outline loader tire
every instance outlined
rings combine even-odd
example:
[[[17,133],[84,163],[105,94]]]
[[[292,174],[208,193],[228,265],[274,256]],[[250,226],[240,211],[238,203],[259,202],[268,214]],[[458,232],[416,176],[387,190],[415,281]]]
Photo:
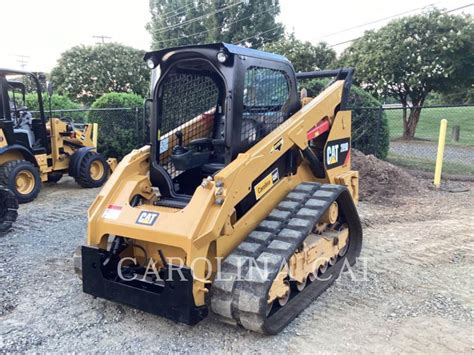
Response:
[[[18,209],[18,202],[13,192],[10,190],[0,185],[0,235],[4,235],[11,229],[13,224],[16,220],[18,215],[17,211]]]
[[[345,268],[354,264],[361,251],[362,241],[362,228],[352,197],[345,187],[338,185],[311,183],[306,182],[299,185],[289,193],[227,258],[223,262],[219,279],[214,280],[211,291],[211,309],[224,322],[265,334],[276,334],[284,328],[315,299],[328,288]],[[311,281],[306,279],[303,286],[288,279],[288,294],[281,297],[277,303],[268,303],[271,288],[281,273],[282,265],[288,265],[291,257],[303,248],[306,239],[323,220],[332,205],[339,206],[341,219],[349,231],[346,245],[324,267],[317,270],[319,276]]]
[[[0,167],[0,183],[10,189],[15,195],[19,203],[27,203],[33,201],[38,195],[41,189],[41,178],[38,169],[31,163],[25,160],[14,160],[6,163]]]
[[[105,183],[108,178],[109,174],[109,167],[107,162],[104,156],[99,153],[93,152],[88,152],[82,160],[80,165],[78,174],[75,178],[76,182],[82,187],[87,188],[94,188],[101,187]]]

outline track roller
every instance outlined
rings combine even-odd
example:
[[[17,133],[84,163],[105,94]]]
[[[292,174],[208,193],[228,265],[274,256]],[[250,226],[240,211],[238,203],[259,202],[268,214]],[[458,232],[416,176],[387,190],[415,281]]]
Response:
[[[213,285],[211,301],[211,309],[227,323],[239,325],[251,330],[267,334],[275,334],[280,331],[326,289],[340,274],[346,261],[352,266],[360,253],[362,241],[362,231],[360,221],[350,193],[344,186],[313,183],[303,183],[296,187],[242,243],[253,243],[255,253],[249,256],[248,248],[244,254],[239,247],[225,259],[221,269],[221,275],[217,275]]]

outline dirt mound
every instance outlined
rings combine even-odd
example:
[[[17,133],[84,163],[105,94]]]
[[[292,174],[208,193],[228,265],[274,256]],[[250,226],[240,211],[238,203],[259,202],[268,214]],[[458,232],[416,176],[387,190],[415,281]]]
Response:
[[[352,149],[352,169],[359,171],[360,176],[359,180],[360,194],[360,200],[380,203],[389,202],[400,197],[417,194],[425,189],[421,181],[400,168],[379,159],[372,155],[366,155],[357,150]]]

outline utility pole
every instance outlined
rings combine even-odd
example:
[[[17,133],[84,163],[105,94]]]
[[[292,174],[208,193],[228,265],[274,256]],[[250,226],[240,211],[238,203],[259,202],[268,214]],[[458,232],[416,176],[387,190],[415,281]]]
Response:
[[[24,69],[28,63],[28,58],[30,58],[30,56],[19,54],[20,55],[15,55],[13,56],[17,57],[17,61],[20,65],[22,69]]]
[[[95,38],[101,40],[101,42],[97,42],[96,44],[105,44],[105,40],[108,39],[109,41],[112,37],[107,36],[103,35],[96,35],[91,37]]]

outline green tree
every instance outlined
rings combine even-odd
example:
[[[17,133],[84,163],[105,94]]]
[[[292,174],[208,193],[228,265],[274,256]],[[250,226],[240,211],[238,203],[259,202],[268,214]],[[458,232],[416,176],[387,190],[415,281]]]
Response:
[[[294,34],[290,34],[277,41],[268,43],[263,46],[263,50],[276,53],[286,56],[292,63],[296,71],[310,71],[329,68],[336,61],[336,52],[325,43],[320,43],[316,45],[313,45],[309,42],[304,42],[295,38]]]
[[[68,96],[86,105],[90,105],[94,100],[109,92],[116,92],[135,93],[142,96],[146,96],[149,85],[149,72],[143,60],[144,51],[115,43],[110,43],[91,46],[76,46],[63,53],[58,61],[57,66],[51,71],[51,78],[57,92]]]
[[[88,118],[89,122],[99,123],[99,133],[98,150],[106,156],[115,157],[120,159],[138,146],[143,141],[143,137],[139,137],[137,128],[138,122],[136,121],[141,119],[141,115],[139,111],[143,104],[143,97],[135,94],[121,93],[108,93],[96,100],[91,107],[92,109],[113,108],[117,108],[122,110],[90,110]]]
[[[474,103],[474,78],[473,80],[473,84],[469,87],[460,88],[456,89],[451,92],[445,92],[440,95],[440,103],[445,104],[463,104]]]
[[[379,158],[383,159],[387,157],[389,146],[389,130],[387,118],[385,112],[380,110],[381,104],[378,100],[369,93],[359,87],[352,85],[349,97],[348,105],[352,112],[352,146],[366,154],[373,154]],[[300,88],[306,88],[309,97],[316,97],[330,83],[330,79],[313,79],[304,81],[299,83]]]
[[[456,88],[472,85],[474,74],[474,24],[470,15],[453,15],[437,10],[431,10],[420,15],[407,17],[393,21],[377,31],[368,31],[359,39],[354,42],[343,54],[341,60],[342,64],[356,67],[356,77],[362,86],[377,93],[381,96],[390,96],[396,98],[403,106],[404,138],[409,139],[414,137],[422,106],[430,92],[435,91],[446,93]]]
[[[57,94],[53,94],[51,97],[51,110],[64,110],[79,109],[80,105],[69,98],[69,97]],[[30,93],[26,95],[26,102],[28,110],[33,111],[39,111],[38,95],[35,93]],[[42,96],[43,100],[43,104],[45,112],[47,113],[49,109],[49,96],[47,93],[43,93]]]
[[[152,19],[146,26],[152,37],[152,48],[156,50],[168,47],[191,44],[197,44],[215,42],[239,43],[251,47],[261,47],[264,43],[277,40],[281,37],[284,31],[283,25],[275,21],[276,16],[280,13],[279,0],[267,0],[235,1],[231,2],[223,0],[150,0],[149,4]]]

